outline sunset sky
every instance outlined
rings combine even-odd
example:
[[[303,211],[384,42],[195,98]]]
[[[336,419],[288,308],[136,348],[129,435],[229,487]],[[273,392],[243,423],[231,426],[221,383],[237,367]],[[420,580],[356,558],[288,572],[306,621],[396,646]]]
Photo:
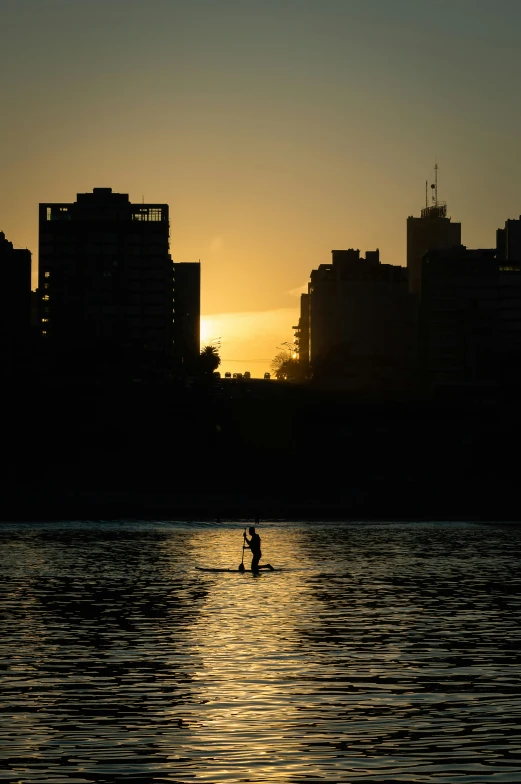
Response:
[[[519,100],[521,3],[517,0],[238,0],[0,0],[2,44],[0,48],[1,146],[0,230],[16,245],[30,248],[37,269],[37,206],[41,201],[74,201],[77,193],[104,186],[130,195],[131,200],[170,204],[172,257],[177,261],[202,260],[203,336],[222,339],[223,370],[265,372],[280,343],[291,339],[297,317],[298,293],[314,267],[329,261],[331,248],[379,249],[383,263],[405,264],[405,222],[408,215],[419,213],[435,159],[439,165],[439,194],[453,219],[462,222],[462,241],[470,247],[493,247],[496,228],[521,213],[521,104]]]

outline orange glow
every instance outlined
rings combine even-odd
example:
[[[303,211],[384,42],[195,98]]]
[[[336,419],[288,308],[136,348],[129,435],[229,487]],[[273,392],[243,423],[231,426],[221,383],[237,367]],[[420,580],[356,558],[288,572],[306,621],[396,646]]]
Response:
[[[424,202],[423,186],[436,156],[441,168],[441,191],[454,221],[462,221],[464,243],[470,247],[493,247],[496,228],[518,213],[519,111],[512,98],[517,86],[516,24],[521,4],[508,3],[511,24],[505,26],[494,4],[487,4],[471,17],[473,33],[468,35],[468,17],[460,8],[449,26],[443,23],[434,4],[415,3],[412,17],[407,4],[380,3],[377,15],[369,3],[304,3],[307,12],[295,15],[297,3],[201,3],[161,3],[161,13],[150,13],[145,3],[134,3],[132,13],[107,14],[102,3],[32,3],[29,16],[23,3],[8,3],[1,21],[6,32],[0,56],[6,79],[2,95],[2,140],[10,159],[2,174],[0,228],[17,247],[27,247],[33,254],[33,288],[37,285],[39,202],[73,202],[78,194],[103,185],[130,196],[132,202],[168,203],[171,217],[170,254],[175,261],[202,261],[202,311],[206,314],[253,313],[296,307],[295,295],[320,263],[329,263],[331,248],[380,249],[383,263],[405,265],[406,217],[419,212]],[[271,334],[243,358],[256,361],[273,355]],[[418,50],[435,51],[443,34],[444,56],[434,69],[431,57],[418,58]],[[276,336],[275,345],[290,337],[293,316]],[[223,356],[241,360],[222,340]],[[498,125],[496,117],[509,117],[509,122]],[[257,342],[256,328],[246,334]]]
[[[291,340],[291,326],[298,317],[298,308],[282,308],[277,310],[256,312],[218,313],[201,317],[201,343],[204,344],[220,336],[220,354],[222,361],[219,370],[223,375],[227,370],[232,373],[250,371],[253,377],[262,377],[265,372],[270,372],[272,359],[280,350],[279,345],[286,340]]]

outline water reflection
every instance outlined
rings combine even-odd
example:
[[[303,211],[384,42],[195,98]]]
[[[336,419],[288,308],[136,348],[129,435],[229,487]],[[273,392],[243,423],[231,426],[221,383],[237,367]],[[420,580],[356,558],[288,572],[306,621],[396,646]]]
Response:
[[[204,595],[204,587],[195,585],[183,570],[174,571],[176,562],[185,562],[191,534],[182,530],[173,541],[168,531],[104,526],[76,527],[72,531],[50,527],[4,533],[4,558],[11,577],[4,606],[11,616],[2,645],[7,663],[2,692],[12,716],[2,738],[11,770],[28,781],[42,781],[65,765],[70,781],[71,769],[93,770],[97,776],[104,775],[108,781],[122,767],[126,770],[155,769],[168,763],[167,757],[159,754],[157,740],[165,730],[171,733],[180,723],[172,720],[172,708],[183,703],[190,688],[191,666],[187,668],[183,640],[174,634],[175,626],[187,627]],[[17,593],[31,597],[30,614],[24,604],[21,611]],[[25,639],[22,653],[16,645],[21,634]],[[29,632],[36,623],[38,635]],[[165,537],[169,545],[165,554]]]
[[[371,780],[418,780],[455,781],[461,773],[479,781],[491,775],[510,777],[519,764],[519,733],[515,726],[519,718],[519,691],[514,680],[519,674],[519,647],[512,657],[512,633],[519,642],[519,532],[515,530],[497,532],[478,526],[381,526],[347,527],[335,531],[335,556],[351,570],[342,576],[331,562],[324,565],[332,572],[310,578],[322,607],[314,623],[303,623],[310,653],[323,663],[316,671],[316,692],[311,710],[312,728],[301,751],[322,760],[322,771],[350,770],[351,777],[358,778],[358,764],[351,770],[350,759],[370,759]],[[316,532],[304,531],[305,549],[312,554],[317,545]],[[504,547],[510,539],[511,551],[507,554]],[[323,762],[327,751],[330,758],[327,765]]]
[[[195,565],[237,568],[241,558],[242,527],[227,525],[78,523],[68,525],[15,525],[0,529],[2,560],[1,609],[2,715],[0,760],[11,782],[241,782],[354,781],[395,782],[521,781],[519,674],[520,668],[520,529],[458,524],[319,525],[266,523],[262,527],[264,557],[284,571],[259,575],[197,572]]]
[[[199,657],[202,665],[194,683],[199,699],[204,705],[204,712],[191,725],[195,747],[204,750],[199,756],[198,767],[207,769],[213,780],[285,781],[296,764],[299,747],[299,734],[288,734],[288,729],[300,723],[299,709],[306,692],[299,686],[305,681],[308,661],[300,649],[301,637],[296,625],[298,614],[313,615],[315,599],[294,564],[300,564],[300,550],[289,530],[272,528],[263,538],[263,552],[284,572],[276,573],[262,572],[256,577],[251,574],[205,574],[199,578],[208,588],[204,605],[189,633],[194,654]],[[230,556],[230,536],[228,531],[216,531],[211,534],[202,534],[205,544],[210,543],[211,565],[219,566],[228,565]]]

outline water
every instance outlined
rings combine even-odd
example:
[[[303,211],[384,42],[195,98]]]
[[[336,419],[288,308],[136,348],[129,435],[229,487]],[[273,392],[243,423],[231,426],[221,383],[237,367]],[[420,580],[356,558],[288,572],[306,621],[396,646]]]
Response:
[[[237,567],[241,557],[242,528],[235,524],[147,523],[16,524],[0,527],[1,566],[0,707],[0,781],[23,783],[274,782],[508,782],[521,781],[520,679],[521,671],[521,528],[466,524],[261,524],[265,558],[284,571],[254,575],[198,572],[194,566]]]

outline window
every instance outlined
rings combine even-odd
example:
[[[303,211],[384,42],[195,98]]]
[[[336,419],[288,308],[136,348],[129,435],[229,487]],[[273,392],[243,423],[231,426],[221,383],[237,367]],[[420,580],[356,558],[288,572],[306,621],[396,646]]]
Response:
[[[49,289],[49,284],[47,283],[44,284],[44,289],[47,289],[45,290]]]
[[[46,207],[46,220],[49,221],[66,220],[70,220],[72,216],[68,206],[61,206],[54,205]]]
[[[41,319],[42,323],[46,323],[50,320],[46,317],[44,317]]]
[[[162,208],[158,207],[140,207],[137,211],[133,213],[133,220],[138,221],[153,221],[157,222],[162,220],[163,213]]]
[[[44,273],[44,277],[47,278],[51,277],[50,276],[50,272],[49,271],[45,271]]]
[[[46,295],[43,295],[43,300],[45,301],[49,301],[50,298],[48,294],[44,294]]]
[[[46,330],[42,330],[41,334],[45,336],[46,334],[47,336],[47,332]]]

